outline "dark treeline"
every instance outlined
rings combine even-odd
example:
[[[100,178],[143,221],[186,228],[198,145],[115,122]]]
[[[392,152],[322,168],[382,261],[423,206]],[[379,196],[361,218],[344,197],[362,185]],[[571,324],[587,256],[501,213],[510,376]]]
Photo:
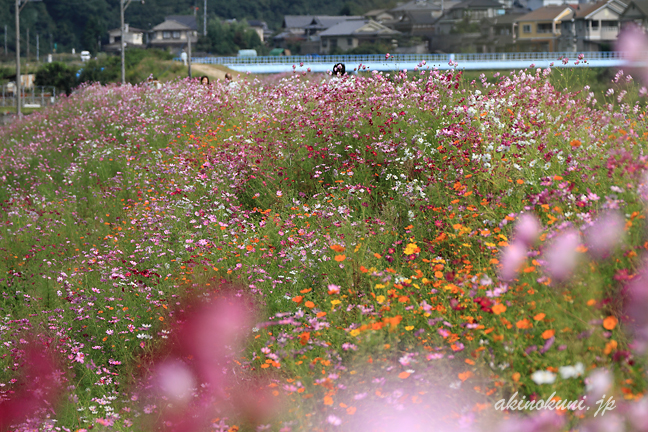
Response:
[[[27,51],[27,28],[30,33],[29,42],[30,56],[36,53],[36,35],[39,34],[40,50],[41,54],[51,53],[56,45],[57,52],[68,52],[74,47],[77,51],[88,50],[95,54],[102,44],[107,43],[107,30],[119,27],[119,0],[44,0],[40,2],[31,2],[25,6],[21,14],[21,51],[24,56]],[[396,0],[330,0],[326,2],[314,2],[310,0],[207,0],[208,20],[211,22],[217,18],[242,20],[259,19],[267,22],[271,29],[276,30],[280,28],[284,15],[318,14],[333,15],[357,15],[376,8],[396,5]],[[165,16],[175,14],[193,14],[196,7],[199,27],[202,31],[204,0],[146,0],[144,5],[140,0],[133,0],[126,12],[126,22],[134,27],[147,30],[164,21]],[[3,25],[7,25],[7,50],[9,54],[15,53],[15,0],[0,0],[0,52],[4,51]],[[254,48],[256,41],[244,39],[253,37],[240,32],[238,38],[233,44],[243,48]],[[214,27],[213,34],[217,34],[220,30]]]

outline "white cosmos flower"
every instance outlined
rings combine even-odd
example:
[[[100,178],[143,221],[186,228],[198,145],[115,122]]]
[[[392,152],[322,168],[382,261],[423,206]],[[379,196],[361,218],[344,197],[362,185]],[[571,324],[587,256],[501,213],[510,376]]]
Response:
[[[539,385],[546,384],[550,384],[554,383],[557,375],[549,371],[538,370],[534,372],[531,376],[531,378],[535,383]]]

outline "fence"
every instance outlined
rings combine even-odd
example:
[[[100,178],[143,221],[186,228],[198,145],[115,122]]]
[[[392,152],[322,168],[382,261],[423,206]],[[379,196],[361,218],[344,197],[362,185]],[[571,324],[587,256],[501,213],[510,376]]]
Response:
[[[624,60],[623,53],[619,52],[585,52],[581,53],[573,52],[505,52],[501,53],[461,53],[439,54],[400,54],[391,56],[387,60],[385,55],[335,55],[285,56],[232,57],[212,57],[192,58],[192,63],[231,65],[252,65],[275,64],[290,65],[302,63],[346,63],[350,64],[369,63],[396,63],[408,63],[425,61],[429,63],[446,63],[451,60],[459,62],[463,61],[478,62],[505,61],[514,61],[561,60],[565,58],[576,58],[579,54],[583,54],[586,60]],[[174,60],[180,61],[180,57]]]
[[[35,87],[35,86],[29,89],[22,88],[21,99],[21,105],[25,108],[40,108],[50,106],[55,104],[57,97],[56,88],[43,86]],[[2,86],[2,93],[0,101],[0,107],[16,107],[17,101],[15,85],[5,85]]]
[[[382,71],[413,70],[421,67],[424,61],[426,68],[450,69],[455,68],[468,70],[521,69],[532,67],[544,68],[553,67],[595,67],[644,66],[644,64],[630,64],[621,52],[519,52],[501,53],[462,53],[440,54],[400,54],[392,56],[380,55],[333,55],[241,57],[214,57],[192,58],[193,63],[224,65],[237,72],[266,73],[284,73],[293,71],[302,72],[328,72],[337,63],[345,63],[348,72],[361,65],[364,70]]]

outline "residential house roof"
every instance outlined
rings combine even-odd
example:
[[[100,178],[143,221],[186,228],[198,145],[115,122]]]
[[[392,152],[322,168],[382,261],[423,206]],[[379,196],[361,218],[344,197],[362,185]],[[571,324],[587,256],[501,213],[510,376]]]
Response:
[[[453,6],[452,5],[452,9],[465,9],[486,8],[492,8],[503,9],[504,5],[495,0],[463,0]]]
[[[125,33],[145,33],[145,30],[129,26],[126,26],[125,31]],[[121,28],[117,28],[109,30],[108,31],[109,34],[117,34],[121,33]]]
[[[614,12],[620,14],[627,8],[627,4],[618,0],[603,0],[593,3],[576,5],[575,10],[575,18],[585,18],[590,15],[606,7],[610,8]]]
[[[286,29],[295,28],[303,28],[311,23],[313,19],[313,15],[285,15],[282,25],[282,28],[288,28]]]
[[[250,27],[258,27],[263,29],[267,29],[268,27],[266,22],[265,21],[257,20],[248,20],[247,22]]]
[[[498,15],[491,18],[487,18],[483,21],[491,25],[511,25],[519,20],[523,16],[529,12],[526,11],[522,13],[509,13],[502,15]]]
[[[387,9],[376,9],[368,11],[363,15],[366,17],[374,17],[379,15],[385,12],[387,12]]]
[[[567,11],[573,14],[573,9],[566,5],[554,5],[552,6],[545,6],[541,8],[535,10],[527,14],[520,16],[517,21],[552,21],[557,19]]]
[[[628,4],[628,9],[632,3],[641,13],[642,13],[646,16],[648,16],[648,0],[630,0]]]
[[[361,19],[364,17],[358,16],[328,16],[322,15],[320,16],[314,16],[310,24],[304,27],[308,28],[320,30],[325,30],[332,27],[337,24],[344,21],[351,20]]]
[[[174,15],[165,17],[166,20],[170,20],[175,21],[193,30],[198,30],[196,18],[194,15]]]
[[[173,20],[167,20],[162,23],[152,28],[152,31],[186,31],[191,28],[178,22]]]
[[[441,9],[442,0],[431,1],[419,0],[413,0],[402,5],[396,7],[389,10],[389,12],[404,12],[422,10],[437,10]]]
[[[391,29],[373,20],[361,18],[362,19],[357,19],[344,21],[320,33],[320,37],[363,35],[396,35],[401,33]]]

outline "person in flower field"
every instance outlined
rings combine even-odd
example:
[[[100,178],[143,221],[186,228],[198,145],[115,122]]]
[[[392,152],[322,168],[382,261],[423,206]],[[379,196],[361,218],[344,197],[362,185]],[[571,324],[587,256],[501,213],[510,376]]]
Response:
[[[345,69],[345,65],[342,63],[337,63],[333,68],[333,76],[335,77],[339,77],[344,76],[346,72]]]

